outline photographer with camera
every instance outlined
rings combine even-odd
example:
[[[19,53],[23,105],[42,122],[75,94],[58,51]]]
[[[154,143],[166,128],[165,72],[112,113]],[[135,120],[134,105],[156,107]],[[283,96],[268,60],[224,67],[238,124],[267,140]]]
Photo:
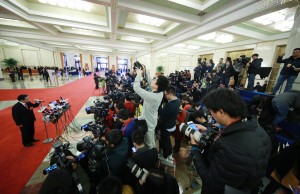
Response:
[[[54,150],[50,159],[50,166],[46,168],[43,172],[44,175],[48,174],[48,175],[41,188],[39,192],[41,194],[64,193],[79,193],[83,194],[84,193],[88,194],[90,192],[91,186],[88,176],[83,167],[81,167],[82,162],[87,155],[85,152],[81,153],[79,156],[75,157],[69,149],[70,144],[68,143],[63,144],[61,141],[55,141],[52,146]]]
[[[259,55],[257,54],[253,54],[252,57],[252,62],[249,63],[248,72],[247,71],[248,75],[248,82],[247,89],[251,91],[255,90],[254,89],[255,80],[255,76],[260,73],[261,64],[263,60],[264,59],[258,58]]]
[[[121,130],[123,137],[126,137],[129,141],[129,145],[132,146],[132,142],[131,137],[132,132],[135,130],[135,119],[130,117],[130,113],[127,109],[123,109],[119,111],[117,116],[118,116],[119,119],[123,124],[121,128]]]
[[[228,88],[230,80],[230,78],[234,75],[235,71],[230,60],[232,59],[228,60],[227,60],[224,67],[221,69],[221,73],[220,77],[222,78],[222,85],[223,83],[225,87]]]
[[[129,94],[127,94],[125,98],[125,102],[124,105],[125,109],[126,109],[130,112],[130,116],[133,117],[135,113],[135,104],[132,102]]]
[[[194,81],[199,82],[200,81],[201,71],[201,60],[203,59],[199,58],[198,57],[198,62],[197,66],[194,70]]]
[[[215,89],[217,89],[219,87],[220,83],[220,78],[217,74],[216,70],[212,70],[211,73],[211,75],[209,75],[209,80],[207,84],[208,85],[207,87],[208,91]]]
[[[136,77],[134,83],[134,90],[140,97],[144,99],[142,114],[138,119],[141,120],[146,120],[147,126],[148,124],[148,129],[146,134],[145,139],[146,146],[150,149],[154,147],[156,147],[155,142],[155,128],[157,124],[158,114],[158,109],[163,98],[163,91],[168,87],[169,83],[166,77],[161,75],[152,79],[151,84],[152,92],[149,92],[141,88],[140,81],[141,81],[141,77],[143,73],[143,70],[137,67],[136,72]]]
[[[247,114],[247,107],[239,95],[236,92],[223,88],[210,91],[204,98],[204,103],[216,121],[220,124],[225,126],[211,141],[211,146],[204,148],[204,155],[194,138],[195,136],[191,135],[191,155],[196,169],[202,180],[202,194],[233,193],[233,190],[239,190],[240,192],[249,193],[258,187],[262,178],[265,176],[271,150],[271,142],[269,137],[265,131],[258,125],[256,118],[246,118]],[[206,129],[209,131],[212,129]]]
[[[171,175],[170,174],[159,169],[155,169],[147,170],[138,166],[134,161],[129,159],[127,165],[127,166],[131,171],[131,172],[135,177],[139,179],[139,184],[136,185],[135,189],[135,193],[138,194],[154,194],[152,193],[159,194],[179,194],[179,186],[177,180]]]
[[[106,153],[103,159],[102,158],[102,163],[101,168],[102,166],[103,172],[102,171],[101,174],[114,176],[123,177],[122,176],[124,172],[124,167],[126,163],[128,158],[129,148],[128,139],[124,137],[123,139],[121,131],[117,129],[112,129],[114,130],[109,131],[106,136],[105,138],[106,144],[108,148]]]
[[[241,57],[237,58],[233,66],[234,66],[235,71],[234,76],[234,84],[235,88],[238,88],[240,83],[240,81],[239,76],[243,67],[244,67],[243,59],[242,57],[244,56],[239,56]]]
[[[100,78],[95,72],[94,74],[94,79],[95,85],[95,89],[99,89],[99,86]]]
[[[107,92],[106,90],[107,94],[108,94],[114,91],[115,89],[115,85],[118,81],[116,76],[115,73],[116,72],[111,72],[110,71],[111,75],[108,75],[105,81],[106,83],[106,88]]]

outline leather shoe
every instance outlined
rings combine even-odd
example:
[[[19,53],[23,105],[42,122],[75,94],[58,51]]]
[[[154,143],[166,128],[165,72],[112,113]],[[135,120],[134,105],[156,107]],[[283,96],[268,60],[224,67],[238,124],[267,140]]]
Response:
[[[26,147],[32,147],[34,145],[30,143],[30,144],[23,145]]]
[[[41,140],[35,139],[34,139],[30,142],[37,142]]]

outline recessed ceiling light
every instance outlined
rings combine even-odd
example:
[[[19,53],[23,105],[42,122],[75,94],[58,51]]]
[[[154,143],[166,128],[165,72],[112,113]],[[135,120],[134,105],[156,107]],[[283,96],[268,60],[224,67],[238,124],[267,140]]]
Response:
[[[279,23],[275,24],[274,28],[276,29],[284,32],[289,31],[292,29],[294,22],[295,21],[291,20],[289,21],[283,21]]]
[[[233,41],[233,36],[230,34],[221,34],[217,35],[217,36],[215,40],[216,42],[221,43],[228,43]]]
[[[175,44],[177,45],[173,45],[173,47],[180,48],[182,48],[186,46],[185,44]]]
[[[188,45],[186,48],[190,49],[195,50],[200,48],[200,46],[192,45]]]
[[[253,19],[254,22],[259,23],[263,25],[268,25],[274,23],[279,22],[284,20],[286,16],[282,13],[282,12],[279,11],[275,12],[261,16]]]
[[[39,0],[40,3],[48,4],[56,6],[65,7],[69,8],[70,9],[76,9],[80,11],[85,10],[83,11],[90,12],[92,8],[91,4],[85,1],[79,0]]]
[[[214,32],[204,35],[198,37],[198,39],[204,40],[208,40],[215,39],[216,35],[216,32]]]
[[[148,16],[144,15],[139,15],[138,13],[137,18],[138,22],[143,24],[155,26],[159,27],[160,26],[166,21],[162,19],[161,19]]]

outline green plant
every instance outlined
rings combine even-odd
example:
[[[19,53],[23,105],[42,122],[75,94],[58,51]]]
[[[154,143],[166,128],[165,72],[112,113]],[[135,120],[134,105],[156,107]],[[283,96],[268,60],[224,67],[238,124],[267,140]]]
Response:
[[[17,66],[18,61],[12,58],[8,58],[10,59],[6,59],[2,60],[2,63],[4,63],[4,65],[9,67],[13,67]]]
[[[164,71],[164,67],[162,66],[157,66],[156,68],[156,72],[158,72],[163,73]]]

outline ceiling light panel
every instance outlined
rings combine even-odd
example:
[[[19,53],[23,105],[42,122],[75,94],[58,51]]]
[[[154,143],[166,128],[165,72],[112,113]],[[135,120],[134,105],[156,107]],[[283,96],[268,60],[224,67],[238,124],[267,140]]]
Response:
[[[57,6],[65,8],[74,9],[81,11],[91,12],[92,8],[92,5],[90,3],[80,0],[39,0],[40,3],[47,4],[55,6]]]
[[[173,45],[173,47],[180,48],[182,48],[186,46],[185,44],[175,44],[177,45]]]
[[[165,21],[166,20],[161,19],[148,16],[144,15],[137,14],[137,19],[139,23],[149,25],[156,26],[158,27],[162,25]]]
[[[216,32],[214,32],[201,36],[199,36],[198,39],[205,40],[210,40],[215,39],[216,35]]]
[[[200,48],[200,46],[192,45],[187,45],[186,49],[187,48],[188,49],[195,50]]]
[[[211,33],[204,35],[198,37],[197,39],[203,40],[207,41],[212,40],[218,43],[225,43],[232,42],[234,38],[235,37],[231,34],[220,32],[214,32],[212,33]]]
[[[285,14],[280,11],[276,11],[278,12],[272,12],[274,13],[267,14],[263,16],[258,17],[253,19],[254,22],[259,23],[263,25],[267,25],[278,22],[285,20]]]
[[[220,34],[219,36],[218,34],[215,40],[216,42],[221,43],[228,43],[233,41],[233,35],[229,34]]]
[[[128,36],[123,36],[122,35],[121,40],[131,41],[145,43],[150,43],[154,41],[152,39],[148,39],[140,37]]]

